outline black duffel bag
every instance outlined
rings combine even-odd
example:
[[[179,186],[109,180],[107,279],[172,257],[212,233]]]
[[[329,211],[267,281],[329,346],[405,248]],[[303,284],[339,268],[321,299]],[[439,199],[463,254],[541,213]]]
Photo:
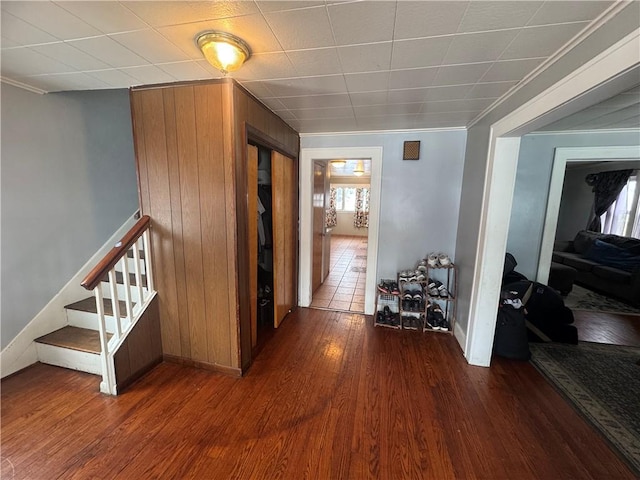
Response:
[[[502,291],[497,317],[496,329],[494,339],[493,353],[500,356],[512,359],[523,360],[529,360],[531,356],[529,345],[523,305],[516,292]]]

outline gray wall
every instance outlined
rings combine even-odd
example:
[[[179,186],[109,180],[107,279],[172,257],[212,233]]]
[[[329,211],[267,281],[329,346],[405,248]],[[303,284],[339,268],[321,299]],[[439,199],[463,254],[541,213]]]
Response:
[[[507,246],[507,250],[513,254],[518,262],[517,270],[529,278],[535,279],[538,267],[554,155],[556,147],[584,147],[637,145],[639,140],[638,132],[592,132],[587,134],[568,133],[564,134],[544,134],[526,135],[522,137],[517,172]],[[575,222],[581,223],[580,229],[584,228],[587,220],[582,220],[582,214],[577,212],[571,220],[571,229],[575,228]],[[585,217],[589,216],[589,207]]]
[[[461,130],[427,132],[359,134],[323,136],[302,136],[300,148],[362,147],[383,146],[383,155],[379,235],[378,268],[377,277],[394,278],[399,270],[415,267],[417,262],[432,251],[441,251],[453,256],[456,239],[466,132]],[[403,142],[407,140],[421,140],[420,161],[402,161]]]
[[[456,250],[456,256],[460,274],[458,302],[458,325],[467,334],[471,294],[475,279],[480,222],[489,144],[489,130],[492,124],[501,119],[586,63],[592,58],[636,29],[640,2],[633,2],[626,8],[556,62],[493,110],[469,129],[465,158],[463,183],[462,188],[463,192],[459,217]],[[482,329],[494,329],[495,319],[492,312],[482,319],[483,324]],[[483,336],[481,341],[486,342],[486,349],[491,350],[492,336]]]
[[[1,251],[2,259],[1,282],[1,344],[3,348],[16,336],[108,239],[138,208],[137,185],[128,92],[124,90],[74,92],[40,95],[2,84],[1,91]]]

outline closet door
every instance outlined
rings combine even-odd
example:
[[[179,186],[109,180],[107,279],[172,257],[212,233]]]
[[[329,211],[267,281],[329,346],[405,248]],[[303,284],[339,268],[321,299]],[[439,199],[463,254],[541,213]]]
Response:
[[[274,259],[274,326],[277,328],[285,316],[294,307],[295,277],[295,258],[297,221],[294,217],[295,194],[294,183],[296,179],[294,172],[294,160],[274,151],[271,158],[272,162],[273,229]]]
[[[257,296],[258,284],[257,280],[258,272],[258,230],[257,226],[258,220],[257,206],[258,190],[258,147],[251,145],[247,145],[247,156],[248,160],[247,171],[248,218],[249,274],[251,341],[252,347],[255,347],[257,343]]]

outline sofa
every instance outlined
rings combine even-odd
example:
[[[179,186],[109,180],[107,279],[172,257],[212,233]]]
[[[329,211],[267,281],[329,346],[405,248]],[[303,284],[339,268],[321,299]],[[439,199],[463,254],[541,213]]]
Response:
[[[553,262],[575,268],[577,272],[575,282],[590,289],[619,299],[636,306],[640,306],[640,240],[616,235],[606,234],[583,230],[577,233],[573,241],[561,241],[554,243]]]

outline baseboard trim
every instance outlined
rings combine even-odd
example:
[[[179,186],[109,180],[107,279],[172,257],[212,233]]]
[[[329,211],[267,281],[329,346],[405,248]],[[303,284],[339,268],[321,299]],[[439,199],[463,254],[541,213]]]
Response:
[[[235,377],[242,377],[243,372],[240,368],[232,367],[206,362],[198,361],[168,354],[163,354],[164,361],[168,362],[197,368],[216,372]]]
[[[454,336],[458,342],[461,348],[464,356],[465,352],[464,351],[466,343],[466,333],[462,328],[458,322],[456,322],[454,326]]]

